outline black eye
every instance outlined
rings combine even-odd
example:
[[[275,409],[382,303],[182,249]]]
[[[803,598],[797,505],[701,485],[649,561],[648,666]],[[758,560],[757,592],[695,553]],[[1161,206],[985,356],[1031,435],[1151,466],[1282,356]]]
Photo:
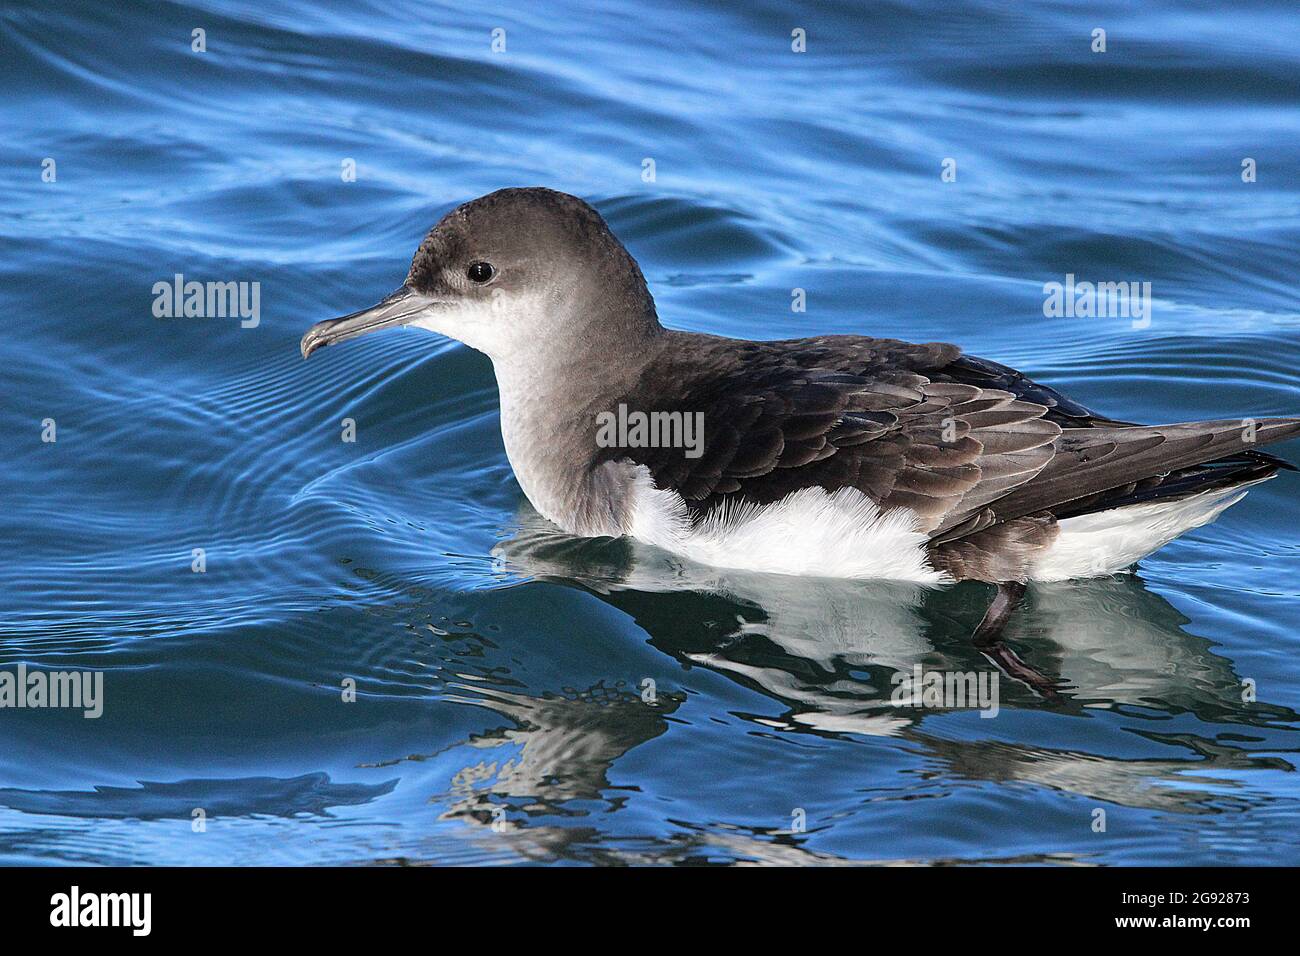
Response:
[[[480,261],[471,264],[466,271],[467,278],[476,283],[484,283],[490,280],[495,274],[495,268],[489,263]]]

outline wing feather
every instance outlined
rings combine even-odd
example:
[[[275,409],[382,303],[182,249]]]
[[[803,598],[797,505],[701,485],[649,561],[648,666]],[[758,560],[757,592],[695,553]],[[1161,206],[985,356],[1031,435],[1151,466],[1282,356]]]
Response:
[[[954,345],[844,336],[764,343],[673,333],[690,341],[652,361],[623,401],[632,409],[703,414],[704,445],[696,459],[670,448],[601,449],[596,463],[620,457],[645,466],[658,487],[678,491],[696,517],[729,500],[768,505],[802,488],[857,489],[886,509],[908,507],[935,545],[978,535],[999,524],[1032,517],[1029,527],[1090,496],[1124,494],[1159,484],[1167,472],[1225,456],[1259,454],[1243,448],[1239,420],[1142,427],[1101,416],[1011,368],[961,354]],[[1259,443],[1300,432],[1300,421],[1268,418],[1257,425]]]

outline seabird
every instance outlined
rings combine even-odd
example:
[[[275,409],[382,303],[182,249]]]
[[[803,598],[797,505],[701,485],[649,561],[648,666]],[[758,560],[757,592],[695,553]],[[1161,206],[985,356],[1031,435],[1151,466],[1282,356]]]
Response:
[[[774,341],[751,341],[663,328],[640,267],[593,207],[575,196],[543,188],[509,188],[464,203],[435,224],[418,248],[403,286],[371,308],[312,326],[300,342],[304,358],[323,346],[396,325],[421,327],[458,340],[490,357],[498,381],[504,449],[523,492],[541,515],[574,536],[630,536],[709,565],[784,574],[902,580],[935,585],[973,579],[999,586],[975,636],[977,641],[993,641],[1030,583],[1119,573],[1185,531],[1203,525],[1289,463],[1256,448],[1300,433],[1300,418],[1229,419],[1151,426],[1103,416],[1006,365],[964,354],[959,346],[842,334]],[[703,442],[685,448],[646,439],[645,431],[606,428],[612,414],[700,422]]]

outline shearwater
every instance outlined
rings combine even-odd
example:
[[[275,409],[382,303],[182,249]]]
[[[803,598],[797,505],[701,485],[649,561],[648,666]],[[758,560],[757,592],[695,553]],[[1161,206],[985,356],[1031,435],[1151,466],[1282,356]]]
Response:
[[[1101,415],[1006,365],[964,354],[958,346],[841,334],[777,341],[749,341],[663,328],[639,265],[589,204],[573,196],[543,188],[510,188],[464,203],[441,219],[420,243],[403,286],[371,308],[314,325],[301,340],[301,354],[378,329],[404,325],[440,332],[488,355],[496,372],[505,452],[524,493],[539,513],[572,535],[632,536],[706,564],[781,574],[898,579],[937,585],[963,580],[989,581],[999,588],[974,637],[994,640],[1030,583],[1115,574],[1241,499],[1248,488],[1291,465],[1256,448],[1300,433],[1300,418],[1228,419],[1150,426]],[[702,450],[597,440],[603,422],[619,410],[680,415],[703,422]]]

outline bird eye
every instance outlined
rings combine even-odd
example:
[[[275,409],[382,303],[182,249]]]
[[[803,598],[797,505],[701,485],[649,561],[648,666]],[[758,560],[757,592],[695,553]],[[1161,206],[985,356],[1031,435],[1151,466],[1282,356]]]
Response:
[[[481,261],[470,264],[466,272],[467,278],[476,283],[485,283],[491,279],[495,274],[495,268],[489,263]]]

